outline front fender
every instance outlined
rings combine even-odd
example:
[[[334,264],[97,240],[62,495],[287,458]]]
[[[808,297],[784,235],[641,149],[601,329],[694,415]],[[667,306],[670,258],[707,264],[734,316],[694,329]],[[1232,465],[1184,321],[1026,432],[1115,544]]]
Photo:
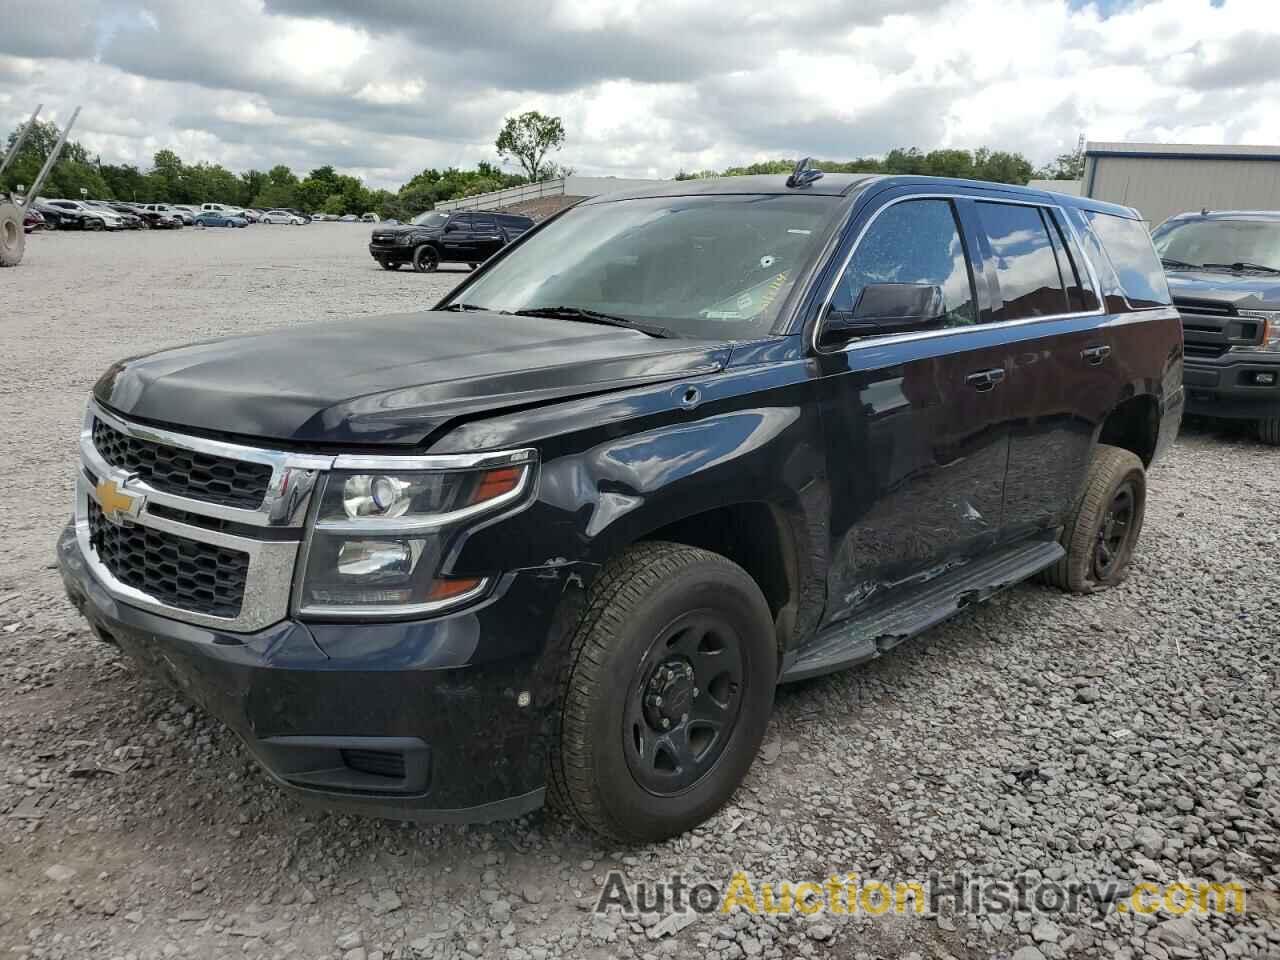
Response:
[[[751,504],[765,504],[782,529],[777,532],[793,555],[784,559],[797,576],[798,618],[803,623],[807,605],[821,606],[826,563],[830,501],[821,422],[803,361],[726,370],[687,381],[575,401],[461,426],[437,447],[466,446],[482,438],[489,446],[537,444],[543,456],[535,499],[528,509],[487,529],[472,532],[458,553],[453,571],[458,575],[581,562],[596,568],[633,543],[681,521],[722,508]]]

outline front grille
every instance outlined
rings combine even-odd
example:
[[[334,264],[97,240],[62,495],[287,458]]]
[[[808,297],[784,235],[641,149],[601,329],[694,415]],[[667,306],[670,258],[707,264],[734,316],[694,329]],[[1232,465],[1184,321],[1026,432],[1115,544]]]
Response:
[[[132,437],[95,418],[92,430],[93,443],[98,452],[109,464],[136,474],[145,482],[163,492],[230,507],[256,509],[262,504],[271,480],[272,469],[269,465],[221,457]]]
[[[195,541],[151,528],[133,524],[118,526],[107,521],[98,505],[90,499],[88,506],[90,542],[100,561],[117,580],[176,608],[217,617],[236,618],[241,612],[249,565],[249,554]]]
[[[397,752],[363,749],[342,749],[341,754],[344,764],[352,770],[378,776],[397,779],[405,779],[405,763],[403,754]]]

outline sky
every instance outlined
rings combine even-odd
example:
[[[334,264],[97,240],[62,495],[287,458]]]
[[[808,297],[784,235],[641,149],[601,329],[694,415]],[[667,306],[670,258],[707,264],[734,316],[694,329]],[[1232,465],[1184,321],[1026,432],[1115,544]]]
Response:
[[[43,119],[64,120],[76,104],[84,105],[73,135],[106,162],[148,166],[157,149],[172,148],[187,162],[218,162],[236,171],[285,163],[301,173],[327,163],[377,186],[395,188],[420,170],[496,159],[494,140],[505,116],[532,108],[563,117],[568,142],[553,159],[586,175],[655,177],[805,154],[835,160],[879,154],[900,146],[1010,149],[1039,164],[1073,148],[1081,132],[1093,140],[1270,144],[1280,140],[1280,25],[1275,0],[547,0],[145,0],[0,0],[0,138],[44,102]]]

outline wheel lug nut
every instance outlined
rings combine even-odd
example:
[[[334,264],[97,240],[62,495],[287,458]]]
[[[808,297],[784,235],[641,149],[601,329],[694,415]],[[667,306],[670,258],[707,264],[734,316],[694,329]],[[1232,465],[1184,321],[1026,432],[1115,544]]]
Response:
[[[681,721],[682,723],[687,721],[688,719],[688,714],[684,712],[681,716]]]
[[[661,707],[663,704],[663,698],[660,696],[653,696],[653,705],[656,707]]]
[[[698,688],[694,687],[692,691],[692,698],[696,699],[699,695],[700,692]]]
[[[670,726],[670,720],[664,717],[661,721],[661,727],[664,729],[668,729]]]

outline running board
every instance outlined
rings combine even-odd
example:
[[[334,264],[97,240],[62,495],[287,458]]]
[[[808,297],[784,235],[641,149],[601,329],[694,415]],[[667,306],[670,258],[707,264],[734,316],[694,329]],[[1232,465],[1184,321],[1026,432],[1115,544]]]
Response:
[[[825,629],[810,643],[785,661],[780,682],[793,682],[840,670],[876,657],[953,615],[968,605],[985,600],[999,591],[1022,581],[1059,560],[1065,552],[1060,543],[1038,541],[1018,545],[987,558],[971,562],[924,585],[904,602],[870,609]]]

